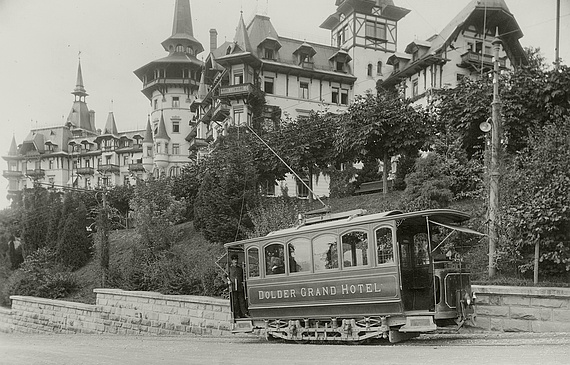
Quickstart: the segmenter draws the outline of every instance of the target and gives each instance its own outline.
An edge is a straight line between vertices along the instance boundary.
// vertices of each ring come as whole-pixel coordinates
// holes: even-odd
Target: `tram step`
[[[433,321],[433,316],[407,316],[406,319],[406,324],[399,329],[399,332],[431,332],[436,331],[437,327]]]
[[[232,333],[249,333],[253,332],[254,328],[253,323],[251,320],[236,320],[232,327]]]

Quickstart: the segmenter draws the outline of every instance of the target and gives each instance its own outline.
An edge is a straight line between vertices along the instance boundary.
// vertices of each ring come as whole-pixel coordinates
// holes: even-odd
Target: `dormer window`
[[[179,44],[179,45],[176,46],[176,52],[182,52],[180,53],[184,52],[184,48],[183,46]]]
[[[419,50],[416,49],[413,53],[412,56],[412,62],[414,62],[418,60],[419,58]]]
[[[269,48],[265,48],[264,51],[264,58],[266,59],[273,60],[275,59],[274,54],[274,50]]]
[[[335,70],[340,72],[344,72],[344,64],[345,66],[344,62],[338,61],[336,61],[335,66],[336,64]]]
[[[347,72],[346,65],[351,61],[351,57],[350,56],[346,51],[341,49],[342,50],[339,50],[331,57],[329,59],[332,63],[332,69],[337,72],[343,72],[343,73]]]
[[[299,65],[304,66],[311,66],[313,62],[312,58],[316,53],[315,49],[309,44],[305,42],[299,46],[292,54],[297,55],[299,61]]]

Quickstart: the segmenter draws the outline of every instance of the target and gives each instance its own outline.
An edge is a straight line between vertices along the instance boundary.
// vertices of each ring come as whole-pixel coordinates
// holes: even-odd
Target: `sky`
[[[142,84],[132,72],[149,62],[167,55],[160,43],[171,35],[175,0],[0,0],[0,156],[7,155],[13,135],[19,145],[24,140],[31,128],[63,125],[73,103],[73,90],[76,82],[78,58],[80,53],[84,84],[88,94],[87,101],[89,108],[96,111],[96,128],[103,128],[109,111],[113,111],[119,131],[144,129],[150,108],[149,100],[140,92]],[[209,30],[214,27],[218,33],[218,45],[233,38],[241,10],[247,24],[256,13],[268,15],[280,35],[330,45],[330,32],[319,27],[326,18],[335,11],[335,0],[190,0],[192,12],[194,35],[207,50],[197,57],[205,60],[209,46]],[[398,23],[398,50],[402,51],[408,43],[416,39],[424,40],[440,31],[471,0],[394,0],[396,5],[412,11]],[[539,47],[549,63],[554,62],[555,48],[556,0],[505,0],[524,34],[521,45]],[[567,65],[570,57],[570,25],[570,0],[561,0],[560,55]],[[7,180],[0,176],[0,209],[9,206],[6,197]],[[0,160],[1,170],[7,169],[6,161]]]

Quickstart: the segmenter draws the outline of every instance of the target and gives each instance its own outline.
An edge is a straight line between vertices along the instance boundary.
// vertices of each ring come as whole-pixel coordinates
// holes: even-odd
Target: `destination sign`
[[[248,291],[250,302],[254,305],[272,304],[296,302],[305,302],[322,301],[352,299],[363,299],[396,298],[397,294],[397,282],[395,276],[391,275],[390,276],[355,278],[297,283],[284,283],[280,285],[264,286],[250,286]]]

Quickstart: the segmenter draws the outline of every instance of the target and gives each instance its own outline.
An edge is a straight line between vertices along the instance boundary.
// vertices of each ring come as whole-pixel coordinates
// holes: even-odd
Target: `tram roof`
[[[302,225],[271,232],[268,235],[239,241],[224,244],[226,248],[243,245],[249,243],[274,239],[295,234],[299,234],[311,232],[329,228],[330,229],[343,226],[354,225],[393,220],[398,220],[429,217],[429,220],[435,222],[450,226],[450,228],[456,224],[470,219],[469,215],[463,212],[452,209],[433,209],[429,210],[417,211],[404,213],[400,211],[390,211],[372,214],[356,215],[350,215],[345,218],[319,222],[307,225]]]

